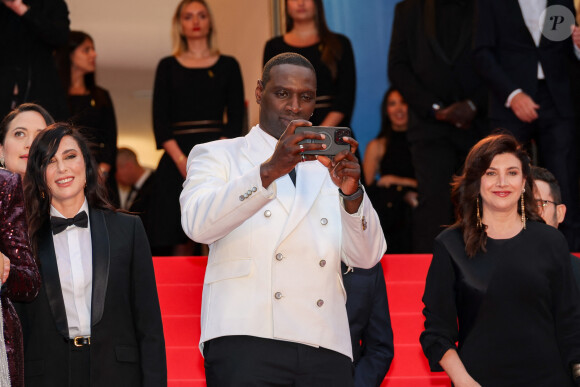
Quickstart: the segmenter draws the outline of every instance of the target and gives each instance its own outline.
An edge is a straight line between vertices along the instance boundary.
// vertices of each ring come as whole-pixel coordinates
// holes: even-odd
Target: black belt
[[[68,340],[72,347],[73,346],[79,348],[77,347],[81,347],[90,346],[91,342],[91,337],[89,336],[78,336]]]
[[[197,121],[192,121],[178,122],[171,124],[172,129],[174,135],[190,134],[195,133],[222,132],[223,122],[218,120],[199,120]]]

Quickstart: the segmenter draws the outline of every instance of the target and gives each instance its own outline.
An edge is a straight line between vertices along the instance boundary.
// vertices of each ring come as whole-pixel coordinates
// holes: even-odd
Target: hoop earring
[[[521,221],[523,225],[523,229],[526,229],[526,220],[525,211],[524,196],[525,188],[522,192],[521,197]]]
[[[40,194],[41,198],[44,199],[45,199],[45,195],[44,191],[41,191]]]
[[[476,210],[477,224],[477,228],[481,229],[483,226],[480,214],[479,196],[478,195],[476,202]]]

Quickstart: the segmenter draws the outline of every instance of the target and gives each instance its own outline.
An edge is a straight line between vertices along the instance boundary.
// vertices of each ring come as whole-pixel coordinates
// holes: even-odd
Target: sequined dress
[[[11,383],[13,387],[24,386],[23,342],[21,324],[12,302],[30,302],[37,296],[41,283],[40,275],[29,245],[28,231],[21,180],[19,175],[0,168],[0,251],[10,259],[10,272],[7,282],[2,286],[1,295],[4,340],[5,339]]]

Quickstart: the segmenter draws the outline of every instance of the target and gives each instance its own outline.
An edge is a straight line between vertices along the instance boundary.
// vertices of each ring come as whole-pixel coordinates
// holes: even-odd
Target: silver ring
[[[301,152],[302,151],[304,150],[304,145],[303,144],[299,144],[299,148]]]
[[[303,163],[305,160],[305,155],[303,154],[301,154],[301,159]]]

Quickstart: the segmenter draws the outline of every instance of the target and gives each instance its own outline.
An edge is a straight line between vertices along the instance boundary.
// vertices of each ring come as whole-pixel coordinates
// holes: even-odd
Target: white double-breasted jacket
[[[210,251],[205,275],[202,301],[200,349],[204,342],[217,337],[232,335],[245,335],[296,342],[330,349],[353,358],[340,267],[341,259],[349,266],[370,268],[380,260],[387,247],[378,218],[366,194],[358,212],[351,215],[345,211],[340,201],[337,188],[330,178],[327,168],[317,161],[300,162],[296,167],[297,179],[295,188],[288,175],[279,178],[266,189],[261,186],[260,165],[270,157],[274,151],[273,140],[257,125],[244,137],[198,145],[190,153],[187,166],[188,173],[180,199],[184,232],[195,241],[210,244]]]

